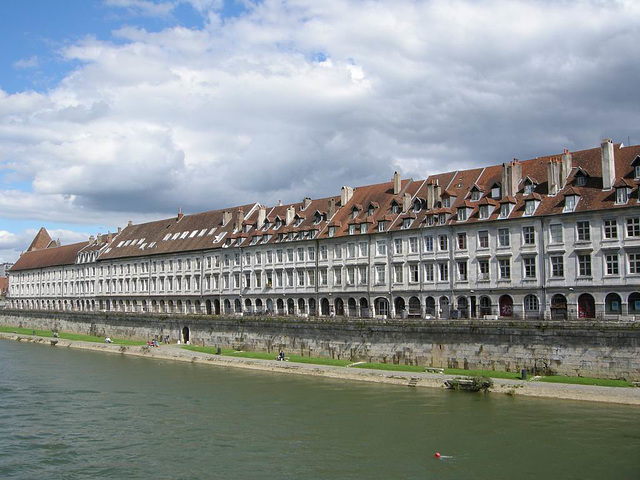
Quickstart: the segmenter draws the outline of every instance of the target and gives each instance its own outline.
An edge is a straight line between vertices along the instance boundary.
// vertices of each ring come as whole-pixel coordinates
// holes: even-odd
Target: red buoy
[[[434,456],[436,458],[440,458],[441,456],[442,455],[438,452],[436,452]]]

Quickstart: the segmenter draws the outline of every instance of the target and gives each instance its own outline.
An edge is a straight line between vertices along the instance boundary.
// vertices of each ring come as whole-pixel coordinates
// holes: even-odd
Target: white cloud
[[[26,69],[35,68],[39,66],[39,61],[38,56],[34,55],[30,57],[23,59],[17,61],[12,64],[15,69]]]
[[[359,185],[387,180],[395,168],[418,179],[436,171],[493,163],[596,145],[602,136],[639,138],[637,79],[640,75],[640,8],[633,2],[429,1],[267,1],[252,6],[242,17],[220,19],[218,2],[192,0],[193,6],[208,14],[203,29],[174,27],[151,33],[131,25],[114,32],[117,43],[88,37],[63,49],[63,58],[82,64],[47,93],[0,93],[0,167],[17,179],[33,183],[32,193],[10,188],[0,192],[0,207],[5,217],[96,224],[156,218],[182,206],[185,211],[199,211],[249,202],[295,201],[305,196],[334,195],[342,184]],[[107,5],[158,16],[171,14],[178,3],[138,0],[109,0]]]
[[[0,230],[0,263],[9,262],[14,262],[18,259],[19,255],[27,249],[38,232],[36,229],[26,229],[16,233],[11,232],[4,230]],[[88,240],[90,234],[61,229],[52,229],[48,231],[52,239],[61,241],[61,245],[80,242]]]

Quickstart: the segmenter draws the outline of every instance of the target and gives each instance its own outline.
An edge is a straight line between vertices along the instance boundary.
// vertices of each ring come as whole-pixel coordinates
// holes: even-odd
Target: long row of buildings
[[[604,139],[600,147],[467,170],[435,174],[423,180],[403,179],[396,173],[390,182],[353,188],[345,185],[337,196],[269,207],[256,203],[140,224],[130,224],[116,233],[92,237],[86,242],[61,246],[43,228],[10,270],[10,303],[15,309],[103,311],[229,315],[257,314],[386,317],[492,318],[501,317],[561,318],[626,317],[640,316],[640,146],[626,146]]]

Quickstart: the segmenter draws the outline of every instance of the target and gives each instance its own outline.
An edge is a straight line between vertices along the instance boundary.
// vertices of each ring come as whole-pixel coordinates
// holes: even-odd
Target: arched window
[[[629,313],[635,315],[639,315],[640,313],[640,293],[638,292],[634,292],[629,295],[628,300],[628,309]]]
[[[582,319],[583,318],[595,318],[595,301],[592,295],[584,293],[579,296],[578,301],[578,317]]]
[[[605,313],[608,314],[618,315],[622,314],[622,304],[621,297],[616,293],[609,293],[605,299]]]
[[[534,294],[530,294],[524,297],[524,307],[526,312],[538,312],[539,310],[539,302],[537,296],[533,295]]]

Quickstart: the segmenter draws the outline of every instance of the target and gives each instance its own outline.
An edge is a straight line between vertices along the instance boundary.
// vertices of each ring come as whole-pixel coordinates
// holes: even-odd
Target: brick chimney
[[[572,169],[572,156],[568,149],[564,149],[562,157],[562,166],[560,174],[560,188],[564,188],[564,187]]]
[[[522,167],[520,161],[515,157],[511,162],[503,164],[502,173],[502,180],[503,196],[515,196],[519,188],[519,183],[522,177]]]
[[[341,206],[345,205],[349,202],[353,195],[353,187],[343,186],[341,189]]]
[[[223,213],[222,222],[222,226],[225,226],[231,221],[232,217],[232,213],[229,211],[224,211]]]
[[[602,178],[603,184],[603,190],[611,190],[615,182],[615,173],[614,152],[613,143],[610,138],[604,138],[601,143]]]
[[[334,198],[330,198],[328,201],[328,210],[327,219],[329,220],[335,215],[336,211],[336,202]]]
[[[239,208],[237,212],[236,219],[236,221],[234,225],[234,230],[239,231],[243,228],[242,227],[244,220],[244,213],[242,208]]]
[[[288,227],[293,221],[295,214],[295,210],[294,206],[291,206],[287,208],[286,212],[285,223]]]
[[[552,196],[557,194],[562,187],[561,173],[562,165],[558,160],[551,159],[547,165],[548,194]]]
[[[393,177],[393,191],[394,195],[398,195],[401,190],[401,179],[400,174],[396,171],[395,170]]]
[[[437,180],[432,181],[426,185],[426,206],[427,210],[434,209],[441,200],[440,195],[440,188],[439,184]]]
[[[403,213],[407,213],[410,210],[411,206],[411,195],[407,193],[405,193],[403,197]]]
[[[257,228],[261,228],[263,225],[266,219],[266,209],[264,206],[260,206],[257,217]]]

